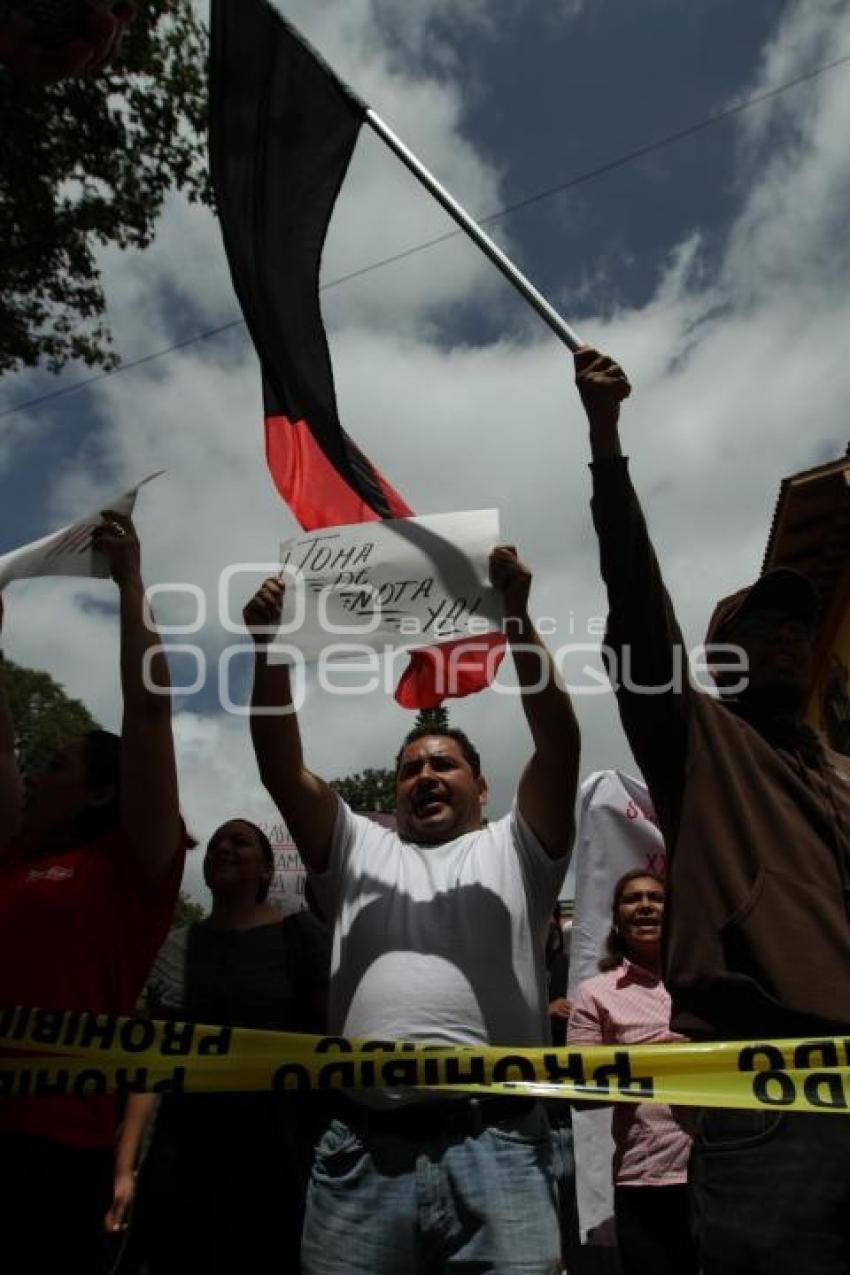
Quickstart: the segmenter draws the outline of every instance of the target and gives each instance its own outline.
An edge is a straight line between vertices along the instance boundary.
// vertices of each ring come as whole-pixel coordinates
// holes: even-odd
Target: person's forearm
[[[16,833],[19,827],[23,806],[23,785],[16,761],[14,745],[14,728],[5,688],[3,671],[0,667],[0,842],[3,842]]]
[[[632,487],[625,459],[612,459],[592,465],[594,491],[592,511],[599,542],[601,571],[607,590],[610,611],[601,655],[618,700],[621,720],[636,761],[651,792],[664,832],[676,827],[687,748],[687,726],[692,698],[688,656],[670,599],[667,594],[638,499]]]
[[[292,699],[289,667],[284,664],[270,664],[264,647],[258,646],[255,655],[255,668],[251,705],[250,728],[261,776],[265,778],[270,769],[276,771],[285,770],[294,775],[302,770],[304,763],[300,730]]]
[[[250,723],[252,740],[262,782],[284,818],[301,856],[310,871],[321,873],[327,870],[338,805],[337,798],[325,781],[310,772],[304,763],[300,731],[291,693],[289,668],[285,665],[270,665],[263,647],[257,646]]]
[[[579,729],[570,698],[563,684],[550,654],[529,616],[525,615],[508,619],[507,625],[510,647],[522,696],[523,708],[536,750],[539,755],[563,755],[566,750],[579,747]]]
[[[592,460],[598,461],[621,457],[622,451],[618,423],[614,421],[595,421],[591,420],[589,432]]]
[[[142,1141],[152,1118],[158,1100],[155,1094],[129,1094],[124,1119],[116,1148],[115,1159],[115,1175],[125,1172],[132,1173],[135,1169]]]
[[[523,707],[534,745],[534,752],[523,772],[517,795],[518,808],[550,859],[564,859],[570,852],[574,836],[574,810],[580,754],[580,732],[569,697],[562,685],[551,656],[527,615],[511,625],[514,631],[510,643],[522,695]]]
[[[153,881],[167,874],[178,852],[180,840],[179,801],[171,718],[172,702],[168,662],[152,617],[148,626],[145,619],[144,588],[140,573],[134,571],[119,583],[121,624],[120,657],[123,701],[122,750],[121,819],[140,867]]]
[[[608,463],[594,463],[592,467],[593,485],[592,515],[599,542],[601,572],[608,592],[609,620],[605,643],[619,654],[624,647],[629,649],[628,670],[640,686],[664,687],[670,679],[675,646],[681,648],[682,638],[664,584],[640,504],[632,486],[626,461],[608,457]],[[639,679],[648,676],[655,678],[651,683]]]
[[[149,612],[150,624],[146,623],[145,610],[145,588],[141,575],[135,575],[120,585],[121,649],[121,680],[125,709],[132,707],[156,708],[170,714],[171,706],[169,665],[152,614]]]

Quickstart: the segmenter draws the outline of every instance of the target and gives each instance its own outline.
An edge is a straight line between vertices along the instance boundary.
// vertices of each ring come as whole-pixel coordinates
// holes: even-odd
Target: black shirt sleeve
[[[666,591],[642,511],[630,479],[626,457],[591,463],[593,482],[592,514],[599,542],[601,572],[608,592],[609,614],[602,656],[617,697],[621,720],[636,761],[643,774],[668,840],[678,824],[678,810],[683,785],[690,705],[693,693],[689,680],[688,655],[669,595]]]

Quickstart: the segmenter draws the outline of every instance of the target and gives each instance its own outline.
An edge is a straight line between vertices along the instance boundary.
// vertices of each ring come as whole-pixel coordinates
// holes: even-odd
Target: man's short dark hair
[[[432,737],[450,738],[458,744],[464,758],[469,765],[475,778],[481,776],[481,762],[479,753],[466,734],[461,730],[453,727],[443,726],[424,726],[416,727],[407,734],[396,757],[395,772],[397,776],[401,767],[402,760],[405,750],[412,744],[420,739]]]

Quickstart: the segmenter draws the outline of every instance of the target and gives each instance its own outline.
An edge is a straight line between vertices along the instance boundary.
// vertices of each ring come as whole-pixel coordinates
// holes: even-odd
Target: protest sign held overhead
[[[286,589],[280,633],[282,641],[294,647],[308,660],[317,659],[332,644],[344,659],[346,643],[354,656],[364,644],[377,650],[416,646],[499,631],[502,607],[498,593],[489,583],[489,556],[499,537],[498,512],[489,510],[429,516],[333,528],[300,537],[280,547]]]
[[[102,523],[101,510],[97,510],[76,522],[33,542],[13,550],[0,558],[0,590],[14,580],[48,576],[64,576],[98,578],[108,578],[109,570],[106,559],[92,549],[92,531]],[[101,507],[128,516],[132,515],[139,489],[165,471],[156,471],[129,490],[102,503]]]

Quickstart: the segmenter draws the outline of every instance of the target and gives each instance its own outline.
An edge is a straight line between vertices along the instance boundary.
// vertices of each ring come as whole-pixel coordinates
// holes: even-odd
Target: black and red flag
[[[262,366],[266,457],[275,486],[305,530],[414,513],[344,431],[338,416],[332,368],[319,300],[319,272],[327,228],[368,108],[265,0],[212,0],[210,157],[217,206],[234,286]],[[414,652],[395,696],[406,708],[438,705],[446,694],[467,694],[487,685],[485,648],[501,641],[500,634],[476,639],[479,655],[466,658],[453,687],[443,690],[439,671],[454,642]],[[490,660],[490,676],[499,664]]]

